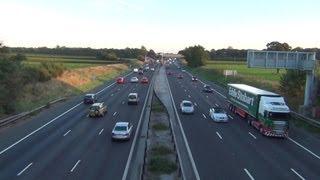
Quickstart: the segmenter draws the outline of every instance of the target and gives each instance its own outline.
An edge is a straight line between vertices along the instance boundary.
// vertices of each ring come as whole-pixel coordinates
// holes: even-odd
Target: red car
[[[180,73],[177,77],[178,79],[182,79],[183,77],[182,73],[181,75]]]
[[[125,82],[124,78],[123,77],[119,77],[119,79],[118,77],[116,81],[117,83],[118,84],[124,84]]]
[[[148,78],[147,77],[143,77],[141,80],[141,83],[148,83]]]

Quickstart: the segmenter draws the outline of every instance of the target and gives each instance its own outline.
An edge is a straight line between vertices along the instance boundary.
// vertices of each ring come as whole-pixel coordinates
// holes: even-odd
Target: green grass
[[[151,149],[151,150],[153,154],[153,155],[157,156],[158,155],[165,155],[173,153],[173,151],[168,147],[164,145],[158,145],[154,147]]]
[[[154,124],[152,127],[154,130],[159,131],[164,131],[169,129],[169,128],[166,124],[162,123],[156,123],[158,124]]]
[[[164,173],[169,174],[173,172],[177,169],[177,164],[163,157],[157,156],[154,157],[152,157],[149,164],[149,168],[148,168],[151,172],[160,173]]]
[[[165,109],[163,105],[160,101],[155,95],[153,98],[153,100],[151,110],[153,112],[165,112]]]

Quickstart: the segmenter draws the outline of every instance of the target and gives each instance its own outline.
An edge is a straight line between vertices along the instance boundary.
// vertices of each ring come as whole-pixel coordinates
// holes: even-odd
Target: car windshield
[[[116,126],[114,130],[117,131],[126,131],[127,129],[127,127],[125,126]]]
[[[225,111],[221,108],[215,108],[214,111],[215,109],[215,113],[225,113]]]
[[[85,97],[86,99],[90,99],[94,97],[90,95],[86,95]]]
[[[208,89],[212,88],[208,85],[207,84],[204,88]]]
[[[185,102],[184,101],[183,106],[187,107],[191,107],[192,105],[193,104],[189,102]]]
[[[99,110],[99,106],[92,106],[91,105],[90,110]]]
[[[129,95],[129,99],[136,99],[136,95]]]

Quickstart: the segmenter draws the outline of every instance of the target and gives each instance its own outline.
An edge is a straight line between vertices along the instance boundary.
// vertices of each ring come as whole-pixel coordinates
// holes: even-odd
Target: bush
[[[173,162],[163,157],[155,156],[156,157],[152,157],[150,161],[149,168],[150,171],[160,173],[164,173],[169,174],[173,172],[177,169],[177,165]]]
[[[151,150],[154,155],[164,155],[171,154],[173,151],[168,147],[164,145],[158,145],[154,147],[151,149]]]
[[[45,61],[47,62],[41,62],[40,67],[40,69],[44,69],[48,71],[52,78],[53,76],[54,78],[60,76],[64,71],[66,69],[62,63],[56,63],[49,61]],[[43,71],[44,74],[47,73]]]
[[[153,129],[159,131],[163,131],[168,129],[168,126],[163,123],[156,123],[158,124],[154,124],[152,127]]]

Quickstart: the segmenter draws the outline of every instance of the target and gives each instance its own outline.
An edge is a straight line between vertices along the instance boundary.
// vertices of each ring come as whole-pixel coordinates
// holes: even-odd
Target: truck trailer
[[[229,104],[229,110],[247,120],[248,124],[251,125],[260,131],[263,135],[267,136],[276,137],[287,137],[288,135],[289,128],[290,110],[288,106],[287,106],[283,97],[275,93],[253,87],[248,85],[242,84],[228,84],[228,93],[227,97]]]

